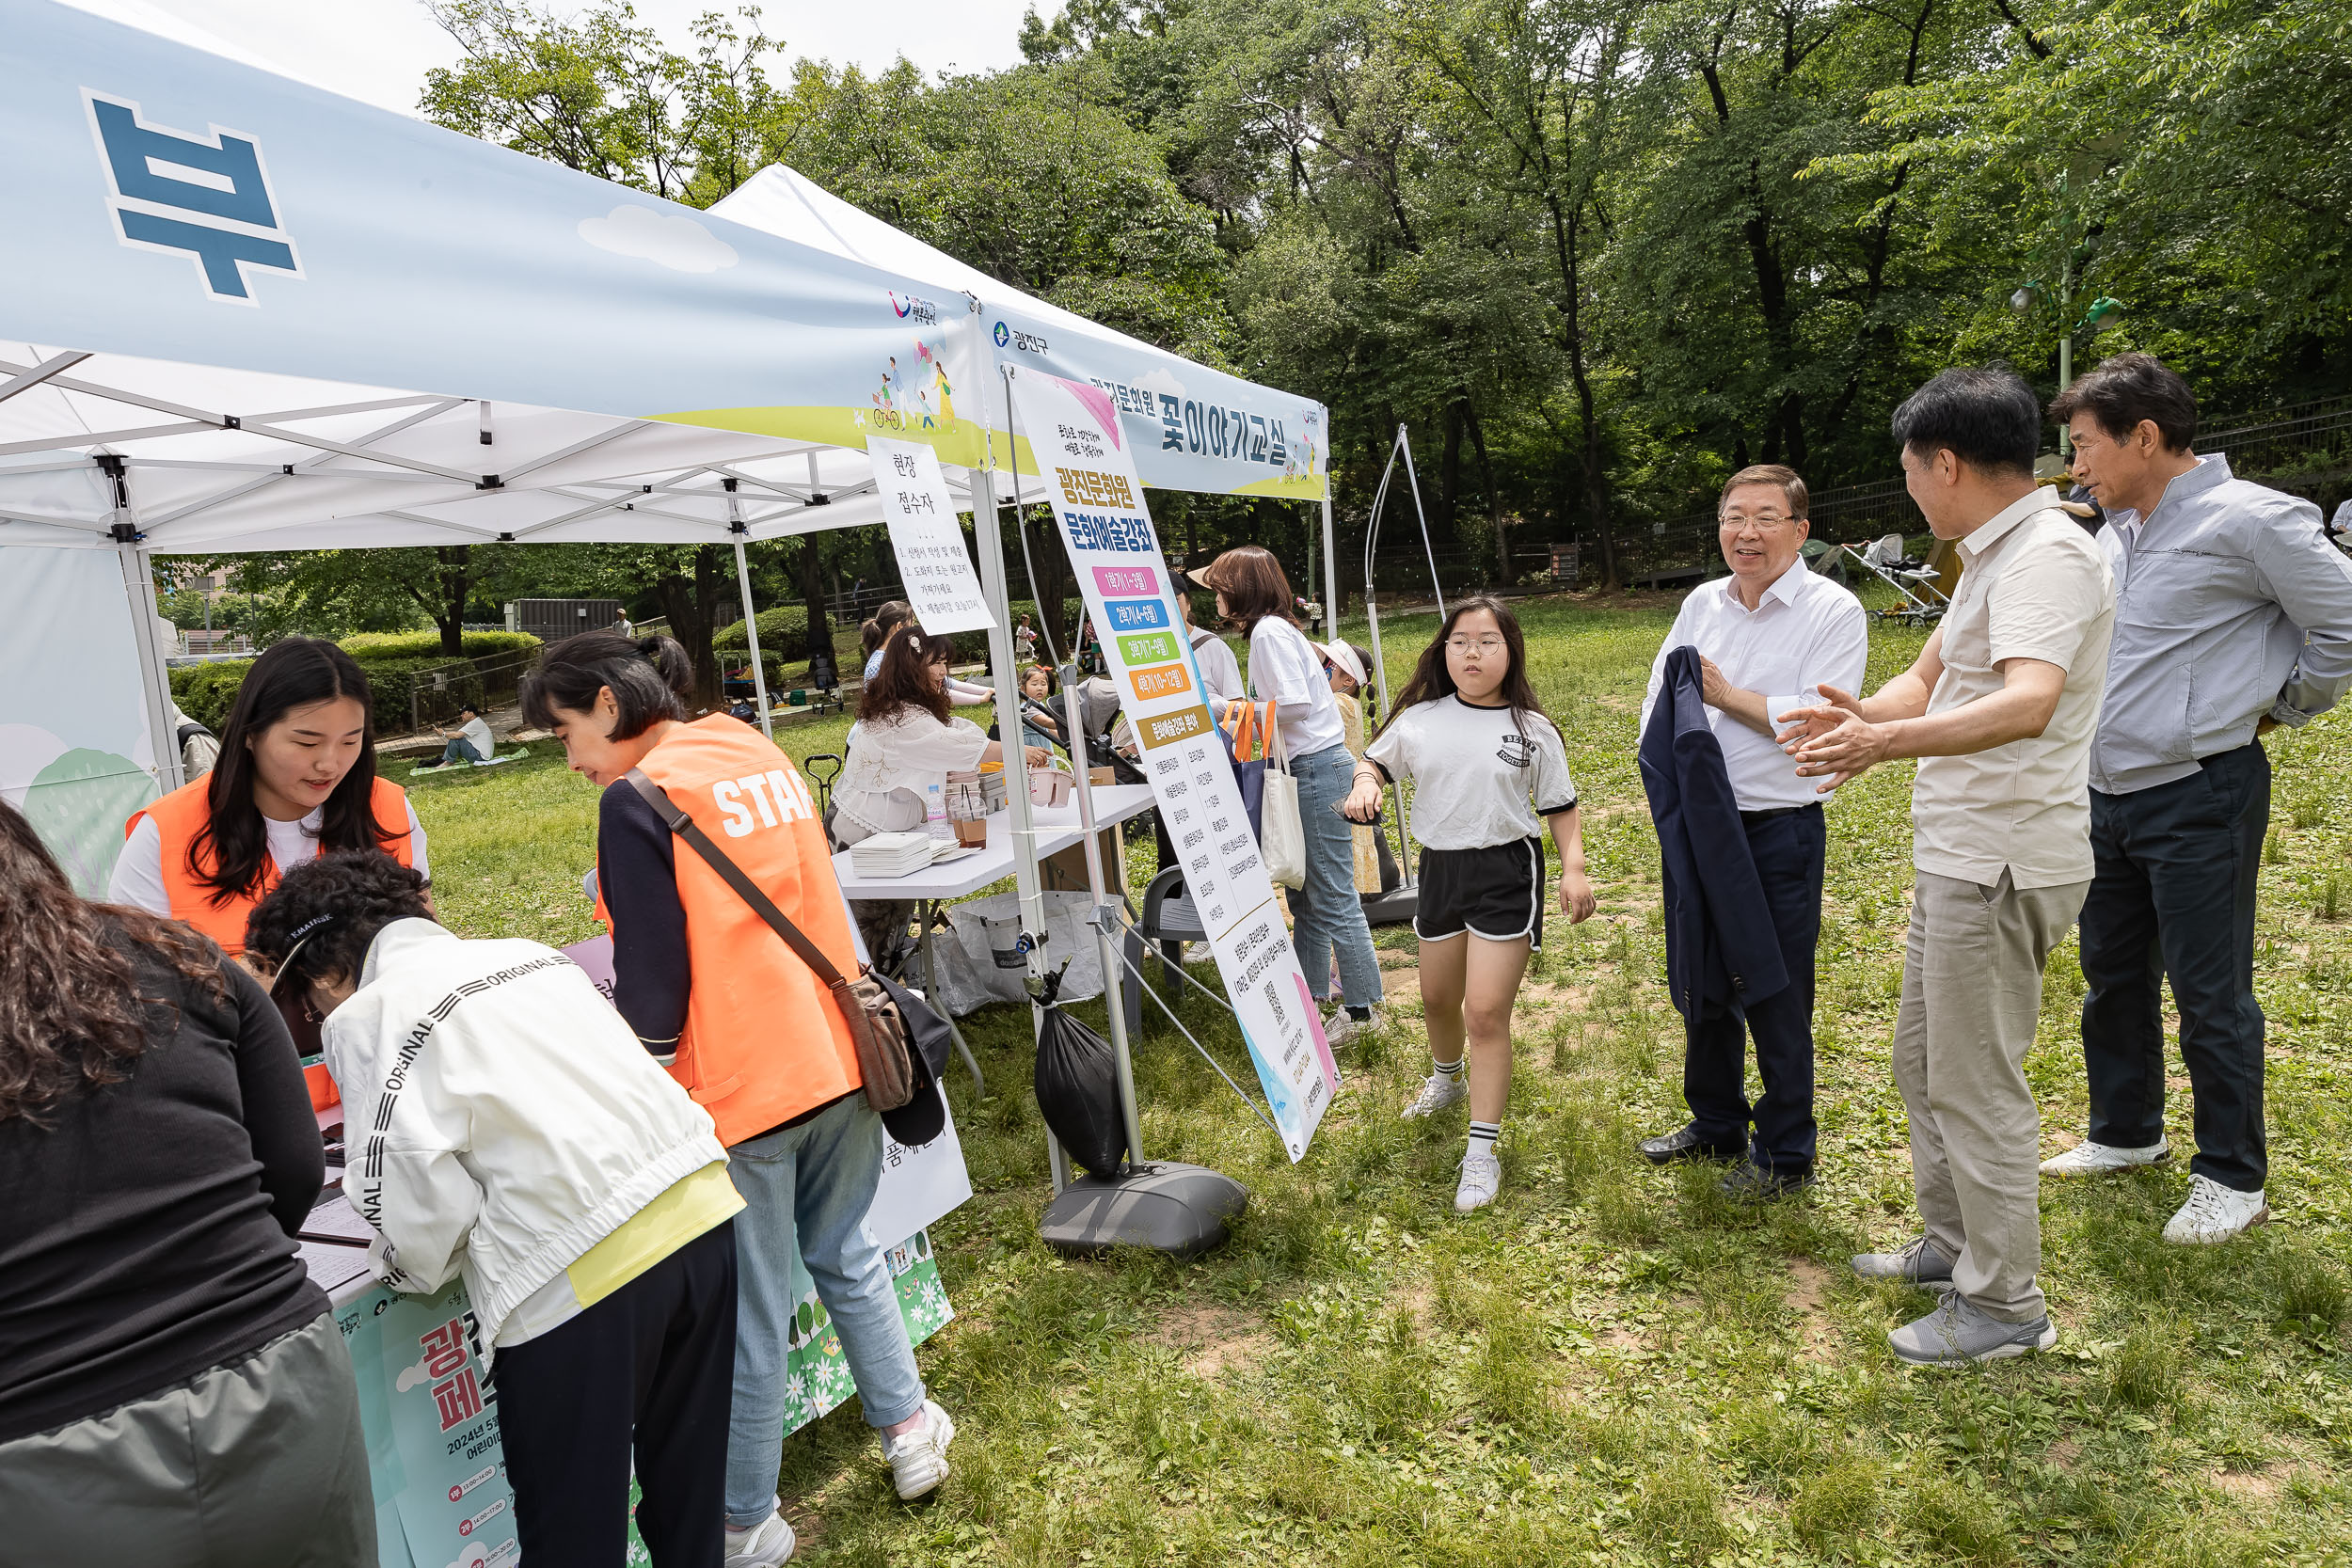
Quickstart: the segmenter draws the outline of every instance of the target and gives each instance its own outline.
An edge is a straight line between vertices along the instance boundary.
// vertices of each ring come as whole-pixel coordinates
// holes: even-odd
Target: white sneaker
[[[898,1494],[902,1500],[913,1500],[937,1488],[950,1473],[946,1452],[957,1430],[950,1417],[937,1402],[927,1399],[923,1406],[924,1426],[883,1442],[884,1457],[893,1469]]]
[[[2163,1240],[2175,1244],[2212,1244],[2231,1240],[2269,1218],[2264,1191],[2246,1193],[2227,1188],[2201,1175],[2193,1176],[2189,1196],[2164,1228]]]
[[[1183,944],[1182,961],[1188,965],[1214,962],[1216,956],[1212,945],[1204,941],[1188,941]]]
[[[2118,1148],[2086,1140],[2073,1148],[2041,1164],[2042,1175],[2058,1178],[2104,1174],[2167,1162],[2171,1156],[2168,1142],[2160,1140],[2157,1144],[2141,1148]]]
[[[1379,1026],[1379,1010],[1375,1006],[1369,1019],[1359,1021],[1343,1006],[1323,1022],[1327,1043],[1335,1051]]]
[[[1456,1212],[1467,1214],[1491,1204],[1497,1196],[1502,1173],[1499,1157],[1489,1153],[1481,1155],[1465,1154],[1454,1201]]]
[[[754,1528],[739,1530],[730,1526],[724,1530],[723,1568],[778,1568],[790,1560],[798,1546],[795,1532],[780,1513],[780,1497],[777,1510]]]
[[[1400,1113],[1403,1118],[1413,1119],[1430,1117],[1465,1100],[1469,1091],[1461,1074],[1452,1077],[1432,1072],[1417,1095]]]

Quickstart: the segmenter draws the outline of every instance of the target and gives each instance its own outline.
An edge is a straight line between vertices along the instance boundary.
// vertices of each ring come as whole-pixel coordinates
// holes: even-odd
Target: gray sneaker
[[[2012,1357],[2052,1348],[2058,1339],[2057,1329],[2046,1314],[2031,1323],[2018,1323],[1998,1321],[1971,1305],[1956,1291],[1946,1292],[1942,1305],[1934,1311],[1888,1334],[1890,1347],[1903,1362],[1926,1366],[1956,1366]]]
[[[1859,1277],[1893,1279],[1910,1283],[1935,1283],[1951,1281],[1954,1263],[1924,1234],[1900,1251],[1890,1253],[1865,1253],[1851,1258],[1851,1268]]]

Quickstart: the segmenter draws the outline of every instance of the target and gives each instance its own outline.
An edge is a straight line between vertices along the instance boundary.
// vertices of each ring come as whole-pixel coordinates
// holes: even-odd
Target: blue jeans
[[[1306,879],[1295,919],[1294,945],[1311,993],[1327,1000],[1332,957],[1336,953],[1344,1004],[1350,1006],[1369,1006],[1382,1000],[1381,981],[1365,915],[1354,884],[1352,824],[1335,810],[1351,789],[1355,763],[1343,744],[1292,761],[1291,768],[1297,784],[1306,855]]]
[[[441,761],[444,765],[461,761],[478,764],[488,760],[480,753],[469,740],[461,736],[448,740]]]
[[[794,1311],[789,1261],[795,1236],[817,1294],[832,1317],[870,1427],[892,1426],[917,1414],[926,1397],[881,1243],[867,1233],[864,1221],[879,1183],[885,1131],[863,1094],[854,1092],[806,1123],[749,1140],[729,1149],[731,1179],[748,1207],[735,1218],[739,1295],[731,1420],[726,1466],[726,1523],[745,1528],[763,1521],[773,1506],[782,1454],[786,1361]]]

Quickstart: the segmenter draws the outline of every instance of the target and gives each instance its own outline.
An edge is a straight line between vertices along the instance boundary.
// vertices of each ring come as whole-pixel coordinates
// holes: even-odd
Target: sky
[[[146,0],[147,5],[211,33],[288,74],[389,109],[412,114],[427,68],[455,63],[456,47],[428,16],[421,0]],[[764,29],[784,40],[785,54],[880,70],[903,54],[924,71],[993,70],[1019,63],[1018,27],[1030,0],[894,0],[887,8],[805,0],[774,0],[761,8]],[[634,0],[638,17],[684,53],[691,20],[707,10],[737,10],[731,0]],[[580,8],[564,0],[552,0],[545,8],[567,12]],[[1049,18],[1059,8],[1054,0],[1041,0],[1037,8]]]

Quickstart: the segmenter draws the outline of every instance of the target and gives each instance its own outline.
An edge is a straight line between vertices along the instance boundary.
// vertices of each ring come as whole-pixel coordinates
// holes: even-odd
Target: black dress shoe
[[[1675,1132],[1640,1141],[1637,1150],[1652,1164],[1661,1165],[1688,1161],[1727,1162],[1742,1158],[1744,1148],[1717,1146],[1705,1140],[1695,1132],[1694,1124],[1687,1124]]]
[[[1722,1177],[1720,1185],[1726,1195],[1737,1199],[1761,1201],[1787,1196],[1813,1185],[1816,1179],[1810,1167],[1801,1171],[1768,1171],[1747,1160]]]

